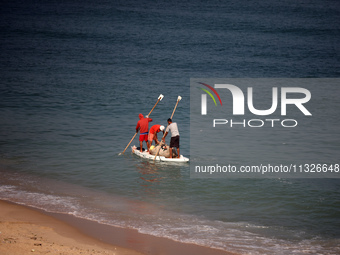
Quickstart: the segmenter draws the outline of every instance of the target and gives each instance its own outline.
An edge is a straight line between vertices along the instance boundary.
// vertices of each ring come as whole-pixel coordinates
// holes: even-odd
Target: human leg
[[[150,147],[150,143],[147,139],[146,144],[147,142],[147,152],[149,152]]]
[[[140,152],[143,152],[143,141],[140,141]]]

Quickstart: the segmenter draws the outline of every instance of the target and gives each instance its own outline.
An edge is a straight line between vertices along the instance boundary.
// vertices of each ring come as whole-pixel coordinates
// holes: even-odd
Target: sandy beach
[[[0,255],[45,254],[114,254],[119,255],[162,254],[166,255],[179,254],[194,254],[229,255],[234,253],[228,253],[224,251],[203,247],[191,244],[185,244],[166,239],[138,233],[136,230],[117,228],[73,217],[69,215],[53,214],[48,214],[38,210],[31,208],[4,201],[0,201]]]
[[[82,233],[75,228],[63,222],[52,217],[26,207],[10,203],[4,201],[0,201],[0,255],[6,255],[11,254],[15,255],[28,254],[108,254],[125,255],[129,254],[138,255],[142,253],[131,250],[103,243]]]

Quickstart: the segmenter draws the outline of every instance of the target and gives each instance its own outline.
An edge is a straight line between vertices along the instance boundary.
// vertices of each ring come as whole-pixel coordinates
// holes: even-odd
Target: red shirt
[[[153,125],[150,129],[149,133],[154,134],[160,132],[160,126],[162,125]]]
[[[140,120],[137,122],[136,131],[137,133],[139,128],[140,128],[140,134],[147,133],[148,133],[148,123],[152,121],[152,119],[150,118],[143,118],[145,117],[141,114],[139,114],[139,116]]]

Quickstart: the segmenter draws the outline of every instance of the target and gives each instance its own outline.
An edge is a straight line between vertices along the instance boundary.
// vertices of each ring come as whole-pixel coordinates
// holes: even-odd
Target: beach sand
[[[86,235],[65,223],[50,216],[26,207],[2,201],[0,201],[0,255],[46,254],[93,254],[140,255],[141,253],[131,250],[107,244]]]
[[[48,213],[28,207],[4,201],[0,201],[0,255],[51,254],[58,254],[62,255],[71,254],[95,254],[138,255],[143,254],[154,255],[158,254],[167,255],[193,254],[200,255],[206,254],[213,255],[230,255],[235,253],[229,253],[221,250],[213,249],[192,244],[185,244],[167,239],[139,233],[135,230],[131,229],[119,228],[97,223],[67,215]]]

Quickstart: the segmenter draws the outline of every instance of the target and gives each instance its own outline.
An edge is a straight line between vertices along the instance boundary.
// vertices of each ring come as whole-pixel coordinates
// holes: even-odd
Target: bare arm
[[[165,141],[165,137],[167,136],[168,132],[165,132],[165,133],[162,139],[163,141],[164,143]]]

